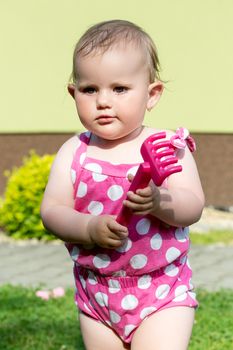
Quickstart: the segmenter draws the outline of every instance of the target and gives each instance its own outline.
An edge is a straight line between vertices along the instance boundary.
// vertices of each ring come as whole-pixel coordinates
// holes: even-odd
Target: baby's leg
[[[161,310],[155,313],[143,321],[135,333],[132,340],[131,346],[131,350],[184,350],[188,349],[188,345],[190,338],[192,330],[194,318],[195,310],[189,307],[180,306],[178,307],[173,307]]]
[[[86,350],[124,350],[129,349],[121,340],[110,328],[99,322],[85,315],[85,314],[81,313],[79,317],[80,321],[80,326],[82,335]]]

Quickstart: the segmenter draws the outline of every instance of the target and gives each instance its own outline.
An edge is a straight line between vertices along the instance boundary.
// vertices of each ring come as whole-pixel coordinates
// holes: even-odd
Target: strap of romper
[[[72,163],[71,168],[76,170],[76,166],[82,164],[85,159],[86,152],[90,139],[90,133],[88,132],[84,132],[79,135],[77,135],[79,142],[73,158],[73,162]],[[83,157],[83,159],[79,159],[82,157]]]
[[[89,143],[91,134],[89,133],[91,132],[84,132],[79,135],[77,135],[79,142],[77,148],[75,152],[71,166],[71,173],[74,190],[74,196],[77,190],[79,174],[81,167],[81,166],[84,161],[86,157],[86,153],[87,147]]]

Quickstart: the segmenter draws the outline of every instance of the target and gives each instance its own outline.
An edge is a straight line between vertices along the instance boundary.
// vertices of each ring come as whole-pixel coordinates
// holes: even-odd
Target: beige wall
[[[233,167],[233,134],[202,134],[194,133],[193,135],[197,144],[197,152],[194,153],[206,198],[206,205],[213,205],[219,207],[226,207],[233,206],[233,193],[232,189]],[[52,154],[56,152],[62,143],[63,143],[73,134],[56,134],[22,134],[0,135],[0,148],[3,155],[0,162],[0,195],[4,193],[6,179],[3,175],[5,169],[10,169],[14,166],[20,166],[22,163],[22,158],[27,155],[30,149],[34,149],[38,154],[42,155],[47,153]]]
[[[25,132],[70,132],[82,128],[77,120],[74,106],[66,91],[66,86],[71,69],[71,60],[74,44],[82,32],[89,26],[99,21],[116,18],[126,19],[136,22],[147,30],[156,41],[163,69],[162,78],[169,81],[166,91],[157,108],[146,117],[147,124],[164,128],[175,128],[182,125],[198,132],[233,132],[232,116],[233,112],[232,84],[233,80],[233,20],[233,0],[146,0],[142,1],[128,0],[113,1],[109,0],[88,1],[72,0],[16,0],[6,1],[0,0],[0,22],[1,44],[0,67],[0,93],[1,97],[0,110],[0,133]]]

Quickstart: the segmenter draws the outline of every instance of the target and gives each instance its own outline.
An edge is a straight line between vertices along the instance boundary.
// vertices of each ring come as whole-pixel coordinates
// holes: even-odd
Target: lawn
[[[195,232],[190,232],[190,238],[192,243],[201,245],[216,244],[233,245],[233,231],[231,230],[221,230],[223,231],[215,230],[210,230],[212,231],[199,233]]]
[[[36,297],[34,289],[6,285],[0,288],[0,350],[84,350],[78,325],[76,309],[73,302],[73,291],[68,289],[64,298],[52,299],[48,301],[44,301]],[[233,291],[225,290],[211,293],[203,290],[198,290],[198,297],[200,306],[196,313],[196,318],[191,342],[189,350],[227,350],[232,349],[233,339]]]

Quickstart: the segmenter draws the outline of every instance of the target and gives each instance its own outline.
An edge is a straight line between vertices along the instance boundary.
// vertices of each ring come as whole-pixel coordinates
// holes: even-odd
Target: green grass
[[[77,312],[74,304],[73,291],[68,289],[64,298],[54,299],[47,301],[42,300],[35,296],[35,290],[26,288],[9,286],[8,285],[0,287],[0,349],[5,350],[84,350],[82,342],[77,320]]]
[[[195,322],[189,350],[228,350],[233,349],[233,290],[221,290],[217,292],[209,292],[202,290],[197,294],[200,305],[196,312]]]
[[[217,231],[212,231],[204,233],[198,233],[190,232],[190,233],[191,242],[194,244],[209,245],[207,244],[218,244],[233,245],[233,231],[227,230],[221,231],[215,230]]]
[[[47,301],[43,301],[35,296],[35,290],[21,287],[15,287],[8,285],[0,287],[0,350],[84,350],[80,332],[78,325],[76,308],[73,302],[73,292],[71,289],[67,290],[65,298],[53,299]],[[227,350],[232,349],[233,339],[233,291],[227,290],[223,290],[211,293],[203,290],[198,290],[198,297],[200,305],[196,313],[196,318],[189,350]]]

